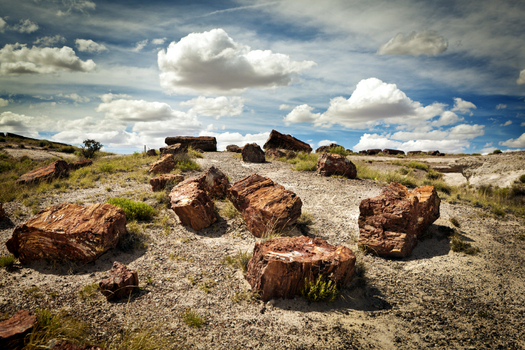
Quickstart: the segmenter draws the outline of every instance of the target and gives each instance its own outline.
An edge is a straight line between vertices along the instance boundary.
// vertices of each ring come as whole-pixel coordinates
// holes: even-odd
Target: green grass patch
[[[106,202],[119,207],[123,209],[125,213],[126,218],[128,221],[139,220],[149,220],[155,213],[155,209],[149,205],[145,203],[139,202],[135,202],[131,200],[124,198],[111,198]]]
[[[349,154],[343,146],[333,146],[329,148],[328,153],[338,154],[343,156],[347,156]]]
[[[182,153],[174,155],[174,158],[176,165],[174,170],[177,171],[177,169],[184,172],[189,171],[199,171],[202,169],[200,165],[193,160],[189,155],[188,153]]]
[[[407,166],[410,168],[412,168],[427,171],[429,168],[430,167],[426,164],[420,162],[414,161],[412,161],[407,164]]]
[[[100,289],[98,283],[93,283],[83,287],[82,290],[80,290],[78,294],[80,299],[88,303],[89,303],[93,302],[96,297],[100,295],[99,293]]]
[[[440,172],[436,171],[430,168],[425,176],[426,179],[431,180],[438,180],[443,178],[444,174]]]
[[[196,328],[201,328],[204,323],[204,319],[199,313],[195,311],[190,308],[188,308],[183,311],[181,316],[182,316],[183,321],[189,326]]]
[[[225,200],[222,206],[219,211],[219,215],[223,217],[225,217],[229,219],[233,219],[238,217],[242,217],[241,214],[229,200]]]
[[[325,281],[322,275],[318,275],[320,276],[314,281],[308,281],[305,277],[305,283],[304,287],[300,291],[302,296],[309,301],[313,302],[326,301],[330,302],[336,299],[340,293],[335,284],[332,280]]]
[[[247,267],[248,263],[252,256],[252,253],[248,251],[243,251],[239,250],[237,254],[238,255],[232,256],[226,255],[223,260],[223,264],[224,264],[233,268],[238,268],[245,272],[247,271]]]
[[[16,258],[12,255],[8,255],[0,257],[0,267],[7,268],[11,267],[15,264],[16,260]]]
[[[479,252],[479,248],[475,247],[473,247],[470,243],[463,241],[459,235],[455,234],[451,239],[451,250],[455,252],[462,252],[469,255],[474,255],[478,253]]]

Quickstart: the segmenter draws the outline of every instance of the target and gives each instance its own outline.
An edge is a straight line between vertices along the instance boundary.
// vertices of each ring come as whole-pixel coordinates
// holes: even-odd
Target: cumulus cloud
[[[523,133],[519,138],[515,139],[510,139],[506,141],[502,142],[499,142],[499,145],[501,145],[513,148],[525,148],[525,133]]]
[[[167,38],[157,38],[152,40],[152,44],[157,45],[163,45]]]
[[[244,99],[237,96],[228,98],[223,96],[215,98],[208,98],[200,96],[191,100],[179,103],[182,107],[192,107],[187,113],[211,117],[218,119],[221,117],[230,116],[236,116],[241,115],[244,107]]]
[[[96,4],[93,2],[89,0],[62,0],[62,4],[64,5],[66,10],[65,11],[59,10],[57,13],[58,16],[64,16],[69,14],[74,11],[80,12],[83,13],[87,12],[87,10],[93,10],[96,8]]]
[[[8,105],[9,103],[9,101],[4,99],[0,98],[0,107],[4,107]]]
[[[508,106],[505,104],[498,104],[496,107],[497,110],[502,109],[504,109]]]
[[[0,129],[4,132],[11,132],[20,134],[24,136],[37,138],[40,137],[38,132],[39,124],[36,122],[34,117],[14,113],[10,111],[7,111],[0,114]]]
[[[88,40],[84,39],[76,39],[75,41],[77,49],[82,52],[100,52],[109,50],[102,44],[99,44],[89,39]]]
[[[148,43],[148,39],[146,39],[139,42],[137,42],[135,46],[132,50],[132,51],[136,52],[140,52],[147,44]]]
[[[75,93],[66,95],[62,94],[59,94],[56,96],[65,98],[70,99],[78,103],[90,102],[89,101],[91,100],[87,97],[83,97]]]
[[[424,55],[437,55],[446,51],[448,45],[447,41],[444,37],[440,36],[434,31],[425,30],[419,33],[413,32],[406,37],[405,34],[401,33],[397,35],[388,42],[380,47],[376,54],[383,55],[411,55],[415,56]]]
[[[285,104],[281,104],[279,107],[279,110],[288,110],[293,108],[289,105]]]
[[[455,124],[464,119],[459,117],[453,112],[449,111],[444,111],[441,115],[439,119],[433,122],[432,121],[432,125],[437,126],[443,126],[448,125]]]
[[[453,108],[452,111],[458,111],[462,113],[470,113],[471,117],[473,114],[470,109],[474,109],[478,108],[472,103],[467,101],[465,101],[460,98],[454,98],[455,103]]]
[[[75,55],[74,50],[69,47],[55,48],[46,47],[42,48],[38,47],[27,48],[25,44],[9,44],[5,45],[0,51],[0,75],[19,74],[38,74],[53,73],[61,70],[87,72],[94,70],[97,65],[91,60],[83,61]]]
[[[251,50],[248,46],[234,42],[223,29],[214,29],[208,32],[190,34],[179,41],[170,43],[167,49],[158,52],[158,64],[161,71],[160,78],[161,86],[169,92],[181,94],[191,93],[210,94],[234,94],[241,93],[250,87],[271,88],[282,86],[287,86],[292,82],[292,78],[316,64],[311,61],[291,61],[289,56],[266,50]]]
[[[334,141],[327,140],[323,140],[318,142],[318,147],[323,146],[327,146],[333,143],[335,144],[338,142]]]
[[[321,113],[312,113],[313,107],[304,104],[296,107],[284,118],[284,122],[287,126],[293,123],[310,122],[317,122],[321,117]]]
[[[0,17],[0,33],[3,33],[7,27],[7,24],[4,19]]]
[[[63,36],[56,34],[58,35],[52,36],[47,36],[39,38],[33,42],[34,45],[41,46],[53,46],[57,44],[61,44],[65,42],[66,40]]]
[[[12,29],[21,33],[29,33],[27,34],[34,32],[39,29],[39,26],[35,23],[30,21],[29,19],[24,19],[26,20],[20,20],[19,24],[13,26]]]
[[[128,99],[132,98],[132,96],[125,94],[117,94],[109,93],[107,94],[106,94],[99,96],[104,103],[108,103],[114,99]]]
[[[519,85],[525,84],[525,69],[521,71],[517,80],[516,83]]]
[[[266,132],[255,134],[249,134],[243,135],[237,132],[233,133],[228,132],[222,133],[217,133],[209,131],[201,131],[198,136],[211,136],[216,137],[217,141],[217,149],[220,151],[225,150],[227,146],[233,144],[237,145],[241,147],[249,143],[257,143],[261,148],[268,139],[270,133]]]
[[[509,120],[503,124],[500,124],[500,126],[507,126],[512,124],[512,122],[513,121]]]
[[[412,140],[405,142],[399,142],[385,136],[374,134],[369,134],[365,133],[360,139],[360,140],[352,149],[357,151],[375,148],[379,148],[383,149],[385,148],[398,149],[407,152],[421,150],[419,151],[439,150],[440,152],[451,153],[456,153],[464,151],[470,145],[468,141],[464,140]]]

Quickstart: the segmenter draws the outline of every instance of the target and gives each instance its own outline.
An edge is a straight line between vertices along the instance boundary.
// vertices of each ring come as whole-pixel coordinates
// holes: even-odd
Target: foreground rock
[[[179,174],[162,174],[162,175],[150,179],[150,184],[153,192],[165,190],[164,189],[168,183],[177,184],[183,181],[184,180],[184,176]]]
[[[312,148],[306,143],[301,141],[290,135],[282,134],[275,130],[272,130],[267,141],[266,142],[263,147],[265,150],[270,149],[284,149],[291,150],[297,152],[301,152],[312,153]]]
[[[175,168],[176,164],[172,154],[166,154],[158,160],[151,165],[149,171],[151,173],[159,174],[160,173],[169,173]]]
[[[92,165],[92,160],[88,159],[86,160],[84,160],[68,164],[68,170],[71,171],[80,169],[80,168]]]
[[[252,144],[247,144],[243,147],[241,152],[242,156],[244,162],[255,163],[264,163],[265,161],[265,154],[261,148],[260,147],[260,146],[255,143],[250,143]]]
[[[323,176],[340,175],[346,177],[350,179],[355,179],[357,174],[357,170],[355,165],[349,160],[345,157],[338,154],[323,153],[318,159],[317,164],[317,173]]]
[[[349,248],[341,246],[336,247],[329,244],[324,240],[318,237],[314,239],[303,236],[299,237],[278,237],[263,243],[256,243],[252,257],[248,264],[246,277],[253,289],[261,292],[261,300],[266,301],[273,298],[292,298],[299,293],[305,285],[305,281],[315,281],[321,275],[326,279],[332,280],[339,289],[346,285],[353,278],[356,258]]]
[[[48,349],[55,350],[105,350],[105,348],[102,348],[98,346],[92,345],[77,346],[75,344],[65,340],[55,339],[53,339],[48,343],[46,348]]]
[[[107,300],[124,298],[129,296],[132,292],[138,288],[139,282],[137,271],[131,271],[123,264],[115,261],[110,272],[110,277],[104,280],[99,282],[100,291],[105,296]]]
[[[201,176],[200,181],[201,186],[204,191],[212,198],[216,198],[221,199],[227,196],[227,191],[231,186],[228,177],[217,168],[212,166]]]
[[[276,184],[268,178],[255,174],[249,176],[236,182],[228,191],[228,199],[232,202],[236,209],[240,211],[250,232],[256,237],[260,237],[269,234],[273,231],[278,232],[295,223],[301,214],[302,201],[294,192],[285,189],[282,185]]]
[[[187,152],[187,146],[185,147],[181,145],[183,144],[178,143],[176,144],[170,145],[166,147],[162,147],[158,150],[160,150],[160,155],[163,156],[169,154],[175,155]]]
[[[63,203],[44,209],[25,223],[16,227],[11,238],[6,243],[7,249],[23,263],[45,259],[53,261],[68,260],[83,264],[93,261],[109,249],[114,248],[122,237],[127,234],[125,213],[121,208],[108,204],[94,204],[85,207],[69,203]]]
[[[165,142],[168,145],[173,145],[179,143],[186,148],[190,146],[195,149],[200,149],[205,152],[217,152],[217,142],[215,137],[203,136],[198,137],[184,136],[179,136],[177,137],[166,137]]]
[[[18,349],[23,347],[25,336],[30,333],[36,322],[36,316],[32,315],[26,310],[22,310],[7,320],[0,322],[0,349]]]
[[[358,244],[371,252],[381,256],[398,257],[408,257],[416,245],[418,237],[440,216],[440,200],[434,187],[430,186],[419,187],[410,192],[403,185],[393,182],[383,189],[382,193],[376,197],[363,200],[360,204],[360,214],[358,222],[360,232]]]
[[[22,184],[27,184],[38,183],[44,181],[50,181],[57,178],[64,177],[68,176],[69,166],[65,161],[61,160],[57,160],[47,166],[36,169],[25,174],[20,177],[15,183]]]

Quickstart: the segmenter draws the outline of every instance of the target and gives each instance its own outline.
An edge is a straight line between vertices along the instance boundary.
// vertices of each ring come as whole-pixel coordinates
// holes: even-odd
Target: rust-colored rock
[[[64,160],[58,160],[44,167],[39,168],[29,172],[21,176],[15,183],[22,184],[26,184],[37,183],[43,181],[50,181],[60,177],[64,177],[68,175],[69,166]]]
[[[250,143],[252,144],[246,144],[242,149],[242,153],[241,151],[242,157],[244,162],[255,163],[264,163],[265,161],[265,154],[261,148],[260,147],[260,146],[255,143]]]
[[[2,203],[0,203],[0,221],[4,216],[5,218],[6,213],[5,215],[5,211],[3,207]]]
[[[360,153],[358,154],[363,155],[367,155],[367,151],[366,150],[362,150],[358,152]]]
[[[393,182],[386,187],[379,196],[363,200],[360,204],[360,215],[358,221],[360,232],[358,244],[365,247],[370,251],[380,256],[403,257],[409,256],[417,243],[418,238],[433,222],[439,218],[439,212],[440,200],[434,187],[428,186],[417,188],[410,192],[403,185]]]
[[[388,149],[384,149],[382,152],[387,155],[405,155],[405,152],[401,150]]]
[[[114,299],[120,299],[124,297],[128,297],[134,290],[138,288],[139,282],[137,271],[131,271],[123,264],[115,261],[110,272],[110,277],[99,282],[100,291],[105,296],[107,300]]]
[[[149,172],[157,174],[162,173],[168,173],[174,169],[176,165],[176,163],[172,154],[167,154],[163,156],[158,160],[151,165],[150,168]]]
[[[183,145],[179,143],[175,143],[177,144],[170,145],[166,147],[162,147],[158,150],[160,150],[160,155],[163,156],[169,154],[175,155],[187,152],[187,146],[183,146]]]
[[[49,349],[54,350],[105,350],[105,348],[102,348],[98,346],[92,345],[77,346],[75,344],[65,340],[59,339],[52,339],[47,345]]]
[[[81,168],[84,167],[92,165],[92,160],[88,159],[86,160],[84,160],[68,164],[68,169],[69,171],[73,171]]]
[[[285,152],[283,150],[273,149],[269,149],[265,151],[265,156],[269,158],[274,159],[283,158],[287,156]]]
[[[341,246],[336,247],[329,244],[324,240],[318,237],[314,239],[303,236],[299,237],[278,237],[263,243],[255,243],[253,255],[248,264],[246,277],[253,289],[261,292],[261,300],[266,301],[273,298],[291,298],[300,293],[306,281],[316,281],[321,274],[325,279],[331,279],[339,289],[345,286],[353,278],[356,258],[349,248]]]
[[[153,192],[164,190],[164,189],[168,183],[177,184],[183,181],[184,180],[184,176],[179,174],[162,174],[162,175],[150,179],[150,184]]]
[[[272,130],[267,141],[266,142],[263,147],[265,149],[285,149],[294,151],[298,152],[302,152],[311,153],[313,149],[307,143],[303,142],[292,136],[288,135],[282,134],[275,130]]]
[[[323,176],[340,175],[352,179],[356,178],[357,172],[356,166],[349,160],[345,157],[338,154],[322,153],[319,157],[317,163],[317,173]]]
[[[12,236],[6,243],[7,249],[23,263],[39,260],[68,260],[83,264],[94,261],[107,250],[116,246],[122,236],[127,235],[125,214],[121,208],[108,204],[95,204],[83,207],[79,205],[68,203],[62,203],[43,210],[23,224],[18,225],[15,229]]]
[[[213,210],[214,206],[213,202],[201,186],[201,180],[197,178],[190,178],[180,183],[173,188],[169,196],[170,198],[172,208],[184,225],[188,225],[197,231],[207,227],[217,220],[216,216]]]
[[[167,145],[171,145],[179,143],[186,148],[191,146],[195,149],[200,149],[206,152],[217,152],[217,142],[215,137],[205,136],[196,137],[186,136],[178,136],[176,137],[166,137],[165,142]]]
[[[228,145],[226,148],[227,151],[230,152],[237,153],[241,153],[242,149],[242,148],[236,145]]]
[[[22,310],[7,320],[0,322],[0,349],[18,349],[22,348],[24,342],[24,338],[32,329],[36,322],[36,316],[32,315],[26,310]]]
[[[201,188],[212,198],[223,198],[227,195],[227,191],[231,186],[228,177],[217,168],[212,166],[201,176],[200,180]]]
[[[275,183],[268,178],[255,174],[253,174],[235,183],[228,191],[227,196],[236,209],[240,211],[249,230],[256,237],[261,237],[273,231],[279,231],[289,226],[294,224],[301,214],[302,201],[296,194],[291,191],[287,190],[281,185]]]
[[[147,156],[157,156],[157,151],[154,149],[149,149],[146,153]]]
[[[374,155],[378,154],[383,151],[380,149],[370,149],[366,151],[366,154],[369,155]]]

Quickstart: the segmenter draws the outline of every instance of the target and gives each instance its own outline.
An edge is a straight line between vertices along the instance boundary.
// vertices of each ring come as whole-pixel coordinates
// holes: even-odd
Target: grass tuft
[[[7,268],[12,267],[14,264],[16,260],[16,258],[12,255],[8,255],[0,257],[0,267]]]
[[[473,255],[477,254],[480,250],[476,247],[473,247],[470,243],[466,242],[463,241],[459,235],[455,234],[456,235],[452,236],[451,243],[451,250],[455,252],[462,252],[469,255]]]
[[[309,282],[307,278],[305,278],[305,283],[304,287],[300,291],[302,296],[309,301],[313,302],[326,301],[330,302],[336,299],[340,292],[335,285],[332,280],[325,281],[322,275],[318,276],[317,280]]]
[[[149,220],[155,213],[154,208],[145,203],[135,202],[125,198],[111,198],[106,202],[119,207],[123,209],[125,213],[126,218],[128,221],[135,220]]]
[[[201,328],[204,323],[204,319],[198,312],[194,311],[190,308],[186,308],[183,312],[182,314],[182,318],[185,323],[189,326],[196,328]]]
[[[252,253],[248,251],[243,251],[239,250],[237,254],[238,255],[232,256],[226,255],[224,259],[223,260],[223,264],[228,265],[233,268],[239,268],[244,272],[246,272],[248,263],[252,256]]]
[[[453,225],[458,228],[462,227],[461,226],[457,218],[453,217],[454,218],[450,218],[449,220],[452,224]]]

